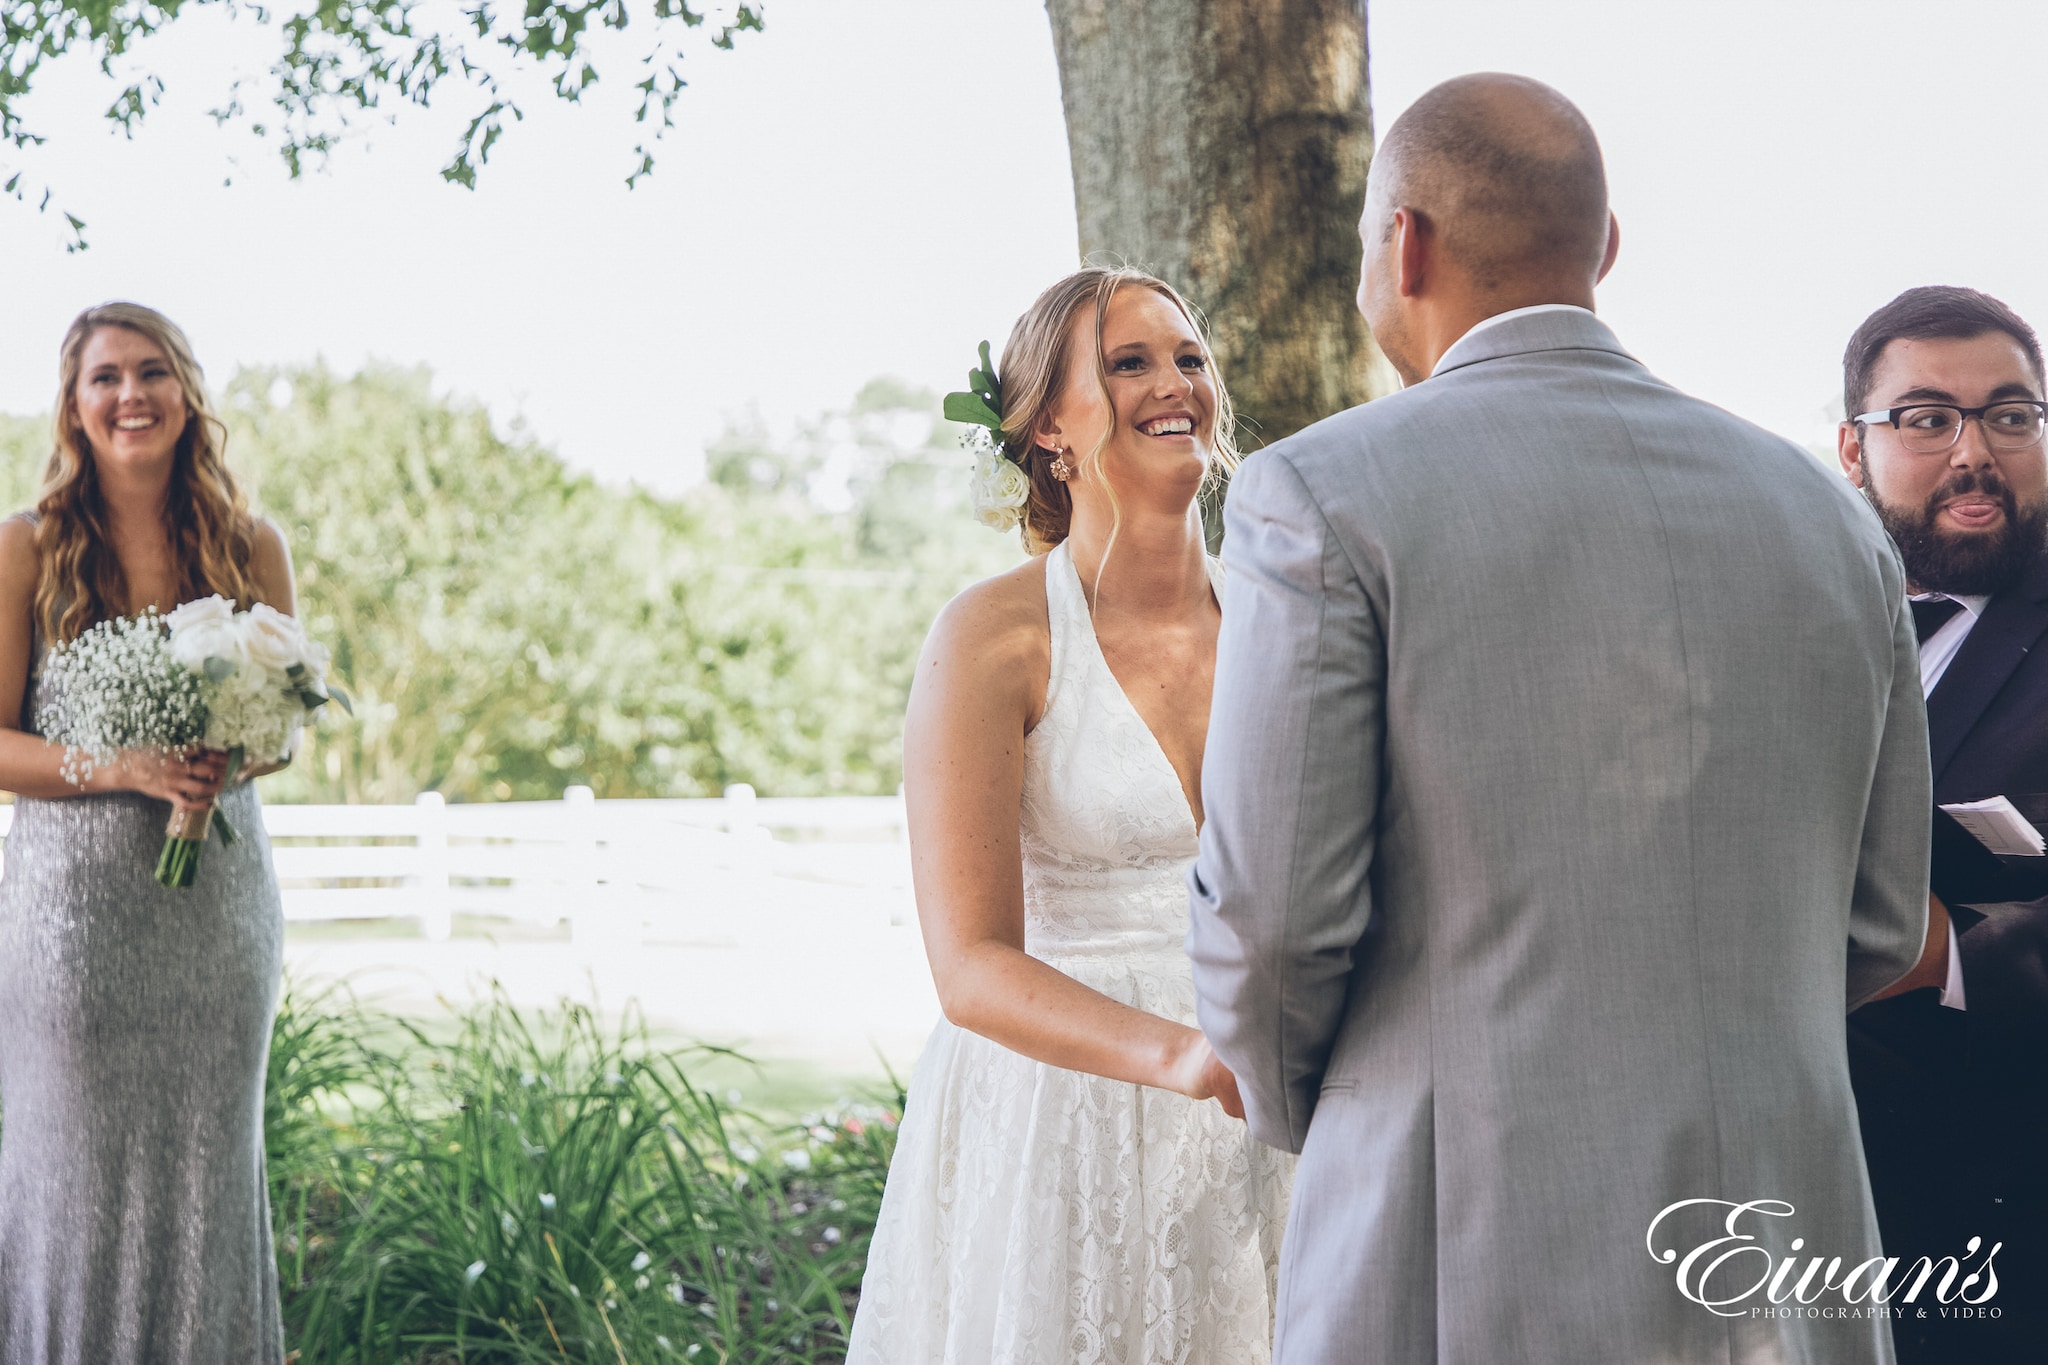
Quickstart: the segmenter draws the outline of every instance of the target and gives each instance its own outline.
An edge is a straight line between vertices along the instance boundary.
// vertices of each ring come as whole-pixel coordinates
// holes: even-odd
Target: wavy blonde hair
[[[76,392],[85,348],[95,333],[107,327],[124,327],[154,342],[163,351],[182,390],[189,417],[177,444],[162,516],[178,574],[178,602],[218,593],[247,608],[259,598],[250,571],[255,523],[243,494],[223,461],[227,431],[213,410],[200,367],[183,332],[164,315],[136,303],[112,302],[84,310],[72,323],[62,343],[52,450],[37,503],[36,545],[39,567],[34,613],[46,641],[69,641],[97,622],[124,614],[128,584],[112,545],[95,459],[79,417]]]
[[[1111,297],[1123,287],[1147,288],[1159,293],[1181,312],[1201,344],[1217,394],[1209,463],[1201,492],[1212,493],[1239,464],[1233,407],[1216,364],[1202,317],[1170,284],[1130,267],[1087,266],[1048,287],[1016,323],[1005,346],[999,367],[1003,447],[1026,473],[1030,490],[1021,521],[1025,548],[1032,554],[1044,553],[1068,537],[1073,501],[1067,484],[1050,473],[1051,457],[1035,440],[1062,395],[1072,320],[1085,306],[1095,308],[1095,373],[1104,402],[1114,414],[1108,373],[1102,357],[1101,328]],[[1102,453],[1114,431],[1114,421],[1094,448],[1073,460],[1077,472],[1100,467]],[[1104,481],[1114,515],[1120,520],[1114,490]]]

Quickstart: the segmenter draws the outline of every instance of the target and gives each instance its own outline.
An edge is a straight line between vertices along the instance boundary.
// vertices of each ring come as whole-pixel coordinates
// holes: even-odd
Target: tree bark
[[[1175,284],[1208,316],[1218,363],[1238,411],[1240,444],[1248,451],[1398,386],[1354,304],[1362,251],[1356,229],[1372,150],[1364,0],[1048,0],[1068,130],[1082,255],[1091,261],[1124,260]]]

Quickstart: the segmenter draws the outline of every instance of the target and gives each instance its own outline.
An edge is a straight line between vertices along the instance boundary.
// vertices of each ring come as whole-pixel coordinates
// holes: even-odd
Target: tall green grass
[[[363,1010],[342,996],[287,993],[272,1040],[266,1125],[270,1185],[288,1345],[302,1365],[438,1362],[823,1362],[840,1360],[894,1137],[893,1113],[879,1105],[854,1106],[801,1127],[776,1128],[736,1113],[690,1081],[689,1068],[711,1051],[663,1052],[632,1019],[611,1032],[581,1006],[523,1015],[500,994],[455,1018],[452,1036],[437,1039],[415,1025]]]

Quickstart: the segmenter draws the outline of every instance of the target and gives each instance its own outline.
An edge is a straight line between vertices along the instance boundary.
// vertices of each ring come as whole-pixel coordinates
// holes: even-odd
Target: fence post
[[[565,876],[562,890],[568,904],[566,917],[570,923],[572,941],[589,942],[602,930],[595,917],[602,914],[598,892],[597,822],[593,789],[582,784],[566,787],[563,795],[564,809]]]
[[[750,784],[739,783],[726,786],[722,793],[725,805],[724,829],[733,838],[737,853],[733,866],[741,875],[765,882],[773,876],[773,839],[771,831],[759,823],[756,791]]]
[[[887,917],[890,927],[902,927],[911,922],[914,915],[914,897],[910,891],[911,883],[908,822],[905,787],[899,782],[893,811],[895,840],[902,860],[898,866],[900,879],[892,889],[892,906]]]
[[[437,790],[419,793],[415,803],[417,824],[416,840],[418,864],[417,876],[424,936],[432,942],[446,942],[452,934],[452,911],[447,829],[447,811],[444,797]]]
[[[739,783],[726,786],[722,793],[725,806],[723,826],[730,834],[746,837],[758,827],[756,808],[757,793],[750,784]]]

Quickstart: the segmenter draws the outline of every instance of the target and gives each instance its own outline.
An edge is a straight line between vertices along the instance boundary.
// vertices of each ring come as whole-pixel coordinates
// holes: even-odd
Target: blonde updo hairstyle
[[[1068,537],[1073,505],[1069,484],[1051,474],[1052,454],[1036,442],[1062,396],[1072,321],[1084,308],[1094,307],[1096,337],[1094,372],[1105,404],[1114,413],[1102,351],[1101,328],[1111,297],[1123,287],[1149,288],[1167,299],[1187,320],[1203,348],[1217,395],[1209,463],[1202,487],[1204,495],[1214,490],[1239,462],[1232,405],[1210,348],[1207,332],[1196,310],[1168,283],[1132,268],[1089,266],[1069,275],[1046,289],[1016,323],[1002,353],[999,371],[1003,451],[1024,469],[1030,489],[1021,517],[1024,546],[1032,555],[1047,552]],[[1066,453],[1075,480],[1099,473],[1103,452],[1116,426],[1113,421],[1100,442],[1090,451]],[[1102,485],[1116,511],[1114,490],[1105,479]]]
[[[135,303],[113,302],[87,309],[73,321],[62,342],[53,447],[37,502],[36,549],[40,566],[34,612],[45,639],[53,643],[72,640],[93,624],[125,613],[128,585],[112,545],[96,463],[79,415],[76,394],[85,348],[96,331],[120,326],[146,337],[163,351],[180,385],[187,410],[187,425],[178,439],[162,516],[176,563],[178,603],[217,593],[246,608],[259,599],[250,571],[255,525],[244,496],[223,461],[227,431],[213,410],[199,366],[182,331],[162,313]]]

